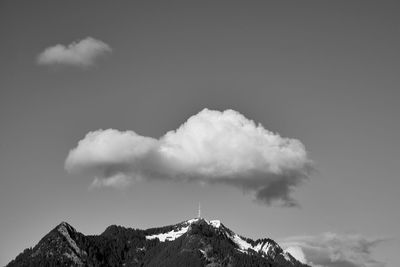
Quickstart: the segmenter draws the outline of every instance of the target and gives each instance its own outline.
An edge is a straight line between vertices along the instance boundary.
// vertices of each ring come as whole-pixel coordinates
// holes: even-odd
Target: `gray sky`
[[[202,203],[202,214],[209,219],[217,218],[238,233],[252,238],[267,237],[297,244],[326,243],[335,238],[356,247],[366,238],[366,248],[371,250],[370,263],[359,261],[358,266],[380,266],[375,260],[394,267],[399,245],[400,197],[398,124],[400,71],[400,31],[399,4],[394,1],[313,1],[239,2],[233,1],[161,2],[37,1],[33,2],[1,1],[0,6],[0,124],[0,237],[0,265],[6,264],[26,247],[32,246],[55,225],[64,220],[86,234],[101,233],[110,223],[140,228],[171,224],[196,216],[198,201]],[[100,129],[132,130],[141,135],[157,139],[205,108],[216,110],[233,109],[280,136],[301,140],[314,163],[317,171],[291,194],[300,203],[301,208],[285,208],[257,203],[240,189],[222,184],[213,185],[176,182],[140,181],[122,190],[110,188],[89,188],[94,178],[87,175],[67,173],[63,167],[68,154],[88,132]],[[89,37],[96,41],[94,48],[90,42],[76,48],[74,56],[64,54],[62,60],[56,55],[38,58],[45,49],[60,44],[67,46]]]

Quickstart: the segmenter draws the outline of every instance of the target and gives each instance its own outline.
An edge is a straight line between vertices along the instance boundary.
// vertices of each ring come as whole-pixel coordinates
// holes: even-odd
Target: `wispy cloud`
[[[124,188],[128,186],[132,183],[132,181],[131,177],[124,175],[126,174],[120,173],[118,173],[111,176],[106,179],[95,177],[89,188],[91,189],[110,186],[118,188]]]
[[[124,186],[128,176],[131,180],[146,179],[173,180],[179,182],[195,181],[208,184],[224,184],[240,188],[247,192],[253,193],[256,199],[266,204],[276,203],[286,206],[293,206],[298,203],[291,197],[291,191],[309,177],[311,169],[311,161],[308,157],[304,146],[299,140],[286,138],[267,130],[261,125],[253,122],[234,110],[227,110],[222,112],[205,109],[191,117],[176,130],[168,132],[159,139],[141,136],[132,131],[121,131],[110,129],[90,132],[78,143],[77,147],[71,150],[65,162],[65,168],[70,172],[88,174],[97,177],[94,184],[98,186],[113,186],[120,187],[122,179],[114,177],[123,175]]]
[[[373,248],[385,240],[380,238],[367,238],[360,235],[347,235],[331,233],[324,233],[324,234],[313,236],[301,236],[289,238],[281,241],[281,245],[296,258],[304,263],[317,267],[383,267],[385,264],[373,258],[372,253]]]
[[[37,58],[37,63],[40,65],[66,65],[84,67],[88,67],[93,65],[98,58],[112,52],[112,50],[110,46],[102,41],[95,39],[91,37],[86,38],[72,43],[67,46],[60,44],[46,48]]]

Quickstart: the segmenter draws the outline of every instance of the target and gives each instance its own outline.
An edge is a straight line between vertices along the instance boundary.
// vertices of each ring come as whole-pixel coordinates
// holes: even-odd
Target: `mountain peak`
[[[62,222],[58,225],[44,237],[40,241],[33,249],[27,249],[7,266],[40,266],[45,265],[56,266],[60,265],[67,266],[185,266],[225,266],[229,265],[238,266],[262,266],[281,267],[285,266],[298,267],[306,267],[281,248],[276,242],[267,238],[254,240],[240,236],[222,224],[220,220],[208,220],[204,218],[198,217],[172,225],[142,230],[113,225],[108,227],[100,236],[86,236],[78,232],[67,222]]]
[[[72,226],[68,223],[66,221],[62,221],[62,222],[58,224],[58,227],[71,227],[72,229]]]
[[[73,227],[68,223],[64,221],[61,222],[61,223],[57,225],[54,229],[58,231],[65,231],[72,232],[76,232],[76,229]]]
[[[190,219],[183,222],[184,223],[192,224],[205,223],[209,225],[211,225],[217,228],[220,227],[221,223],[221,221],[219,220],[212,220],[208,221],[207,219],[200,217],[195,217],[197,218]]]
[[[213,220],[209,221],[200,217],[190,219],[174,225],[168,226],[163,228],[149,229],[151,234],[146,236],[146,239],[157,239],[162,242],[168,241],[172,241],[176,239],[185,234],[192,229],[194,225],[206,225],[213,228],[217,229],[223,226],[219,220]],[[232,232],[228,228],[224,227],[227,231]]]

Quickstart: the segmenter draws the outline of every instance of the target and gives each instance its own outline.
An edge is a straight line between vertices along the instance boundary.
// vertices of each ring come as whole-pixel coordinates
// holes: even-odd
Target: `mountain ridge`
[[[285,266],[302,267],[309,266],[299,262],[289,253],[284,251],[274,240],[267,238],[262,238],[254,240],[242,236],[235,233],[218,220],[209,221],[203,218],[195,218],[175,224],[143,230],[114,225],[110,225],[99,235],[85,235],[79,232],[67,222],[62,222],[53,229],[40,240],[37,245],[32,248],[26,249],[7,265],[7,267],[18,266],[148,266],[207,266],[211,267],[224,266],[259,266],[280,267]]]

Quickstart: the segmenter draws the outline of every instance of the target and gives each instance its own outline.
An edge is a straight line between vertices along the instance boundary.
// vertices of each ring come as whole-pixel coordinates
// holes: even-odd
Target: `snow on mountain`
[[[166,233],[162,233],[153,235],[146,236],[146,239],[150,240],[153,239],[160,239],[158,240],[162,242],[167,241],[172,241],[176,239],[187,232],[189,227],[188,225],[177,230],[172,230]]]
[[[178,228],[165,233],[161,233],[152,235],[146,236],[146,239],[150,240],[155,238],[159,239],[159,241],[163,242],[168,241],[172,241],[178,238],[184,234],[188,231],[190,225],[195,222],[201,219],[197,218],[196,219],[192,219],[184,222],[180,224],[177,225],[179,226]]]
[[[270,256],[275,257],[282,249],[275,243],[271,240],[257,240],[255,243],[247,241],[242,237],[234,233],[234,234],[230,235],[231,240],[235,243],[236,243],[240,251],[244,253],[248,253],[253,251],[261,254],[265,256]]]
[[[222,223],[218,220],[212,220],[211,219],[210,224],[216,228],[219,228],[221,224]]]
[[[179,224],[177,224],[173,230],[167,232],[163,232],[151,235],[146,236],[146,240],[157,239],[161,242],[172,241],[187,233],[191,225],[200,221],[203,221],[214,228],[220,231],[223,231],[226,236],[236,244],[240,252],[245,253],[254,252],[259,253],[265,256],[270,256],[275,257],[278,253],[282,253],[283,257],[290,259],[291,258],[287,256],[288,252],[284,252],[276,243],[269,239],[257,240],[256,242],[252,242],[246,241],[246,239],[235,233],[230,230],[221,224],[220,220],[213,220],[209,221],[205,219],[201,218],[195,218],[183,222]]]
[[[43,266],[43,264],[50,266],[129,266],[133,267],[146,266],[242,266],[303,267],[310,267],[296,260],[289,252],[285,251],[273,240],[266,238],[254,240],[236,234],[218,220],[209,221],[202,218],[194,218],[177,224],[144,230],[129,228],[113,225],[108,227],[100,236],[86,236],[76,231],[72,226],[64,222],[60,224],[41,239],[39,243],[33,248],[27,249],[6,266],[10,267],[17,266]]]

